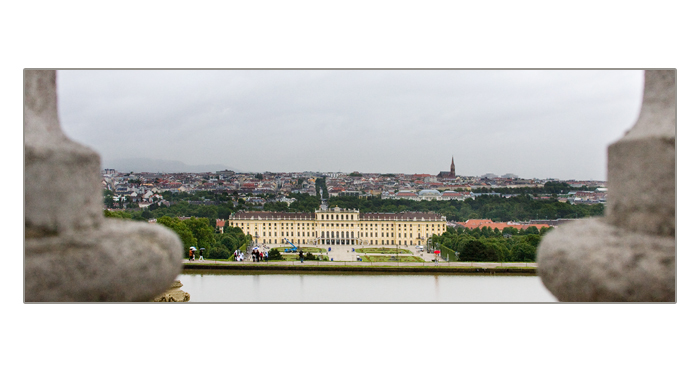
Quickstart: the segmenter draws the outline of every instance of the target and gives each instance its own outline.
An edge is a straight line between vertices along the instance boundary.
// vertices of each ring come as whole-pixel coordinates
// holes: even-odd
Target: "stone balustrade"
[[[143,222],[124,221],[104,218],[103,211],[99,155],[92,150],[67,138],[60,128],[57,109],[56,72],[47,70],[24,70],[24,177],[25,193],[24,300],[30,302],[149,301],[169,288],[181,269],[182,243],[175,233],[164,227]]]
[[[539,275],[544,284],[560,301],[647,302],[674,302],[676,298],[676,192],[676,70],[650,70],[645,73],[644,97],[638,121],[622,138],[608,147],[608,197],[605,217],[568,223],[547,234],[538,248]]]

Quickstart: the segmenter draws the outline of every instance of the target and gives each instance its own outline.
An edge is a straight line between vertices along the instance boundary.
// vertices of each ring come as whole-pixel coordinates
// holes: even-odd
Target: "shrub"
[[[268,253],[268,260],[283,260],[283,258],[281,254],[278,250],[277,248],[272,248]]]

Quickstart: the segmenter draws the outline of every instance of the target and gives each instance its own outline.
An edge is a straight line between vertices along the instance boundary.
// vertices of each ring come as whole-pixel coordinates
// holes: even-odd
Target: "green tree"
[[[238,246],[237,242],[235,238],[227,234],[227,235],[222,238],[221,240],[221,244],[229,251],[235,251],[235,250]]]
[[[530,244],[524,243],[517,243],[513,248],[511,252],[511,261],[518,262],[534,262],[536,258],[536,247],[531,246]]]
[[[224,260],[229,258],[230,256],[229,252],[225,249],[221,247],[215,247],[204,251],[206,252],[205,257],[205,258],[212,259],[222,259]]]
[[[114,208],[114,192],[110,190],[106,189],[104,189],[103,193],[104,201],[103,199],[104,205],[108,208]]]
[[[132,215],[129,213],[125,211],[114,211],[104,210],[103,213],[105,217],[112,218],[128,219],[132,219]]]
[[[157,219],[157,223],[169,228],[175,232],[179,237],[183,245],[183,257],[188,257],[188,253],[189,247],[193,246],[197,247],[197,240],[192,233],[188,227],[183,222],[178,219],[168,216],[164,216]]]
[[[205,218],[191,218],[184,221],[184,223],[189,229],[192,233],[196,240],[199,248],[203,247],[206,248],[211,248],[215,242],[214,235],[214,228],[209,224],[209,219]]]
[[[268,260],[283,260],[283,258],[281,254],[277,248],[272,248],[268,253]]]
[[[494,262],[501,261],[503,257],[499,249],[494,243],[487,240],[472,240],[467,242],[459,252],[459,261],[482,262]]]

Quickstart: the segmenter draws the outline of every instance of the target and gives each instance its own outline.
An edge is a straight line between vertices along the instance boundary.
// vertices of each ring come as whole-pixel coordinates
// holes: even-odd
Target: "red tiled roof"
[[[457,224],[466,228],[472,229],[478,227],[480,227],[482,224],[492,222],[490,219],[480,219],[482,220],[475,219],[471,219],[464,222],[457,222]]]
[[[511,227],[519,229],[526,229],[533,226],[539,229],[543,227],[551,227],[546,224],[525,224],[502,222],[494,222],[489,219],[474,219],[472,220],[468,220],[465,222],[457,222],[456,224],[463,227],[470,229],[488,227],[492,229],[496,229],[497,228],[502,231],[505,227]]]

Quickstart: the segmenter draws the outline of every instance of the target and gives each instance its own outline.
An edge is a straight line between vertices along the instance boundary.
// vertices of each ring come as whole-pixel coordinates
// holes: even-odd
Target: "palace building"
[[[351,245],[385,246],[390,245],[420,245],[433,235],[440,235],[446,231],[446,217],[432,212],[362,213],[354,209],[328,208],[324,205],[313,213],[257,211],[240,211],[231,215],[228,221],[229,226],[238,227],[246,234],[250,234],[257,243],[268,244],[287,244],[285,238],[294,244]]]

